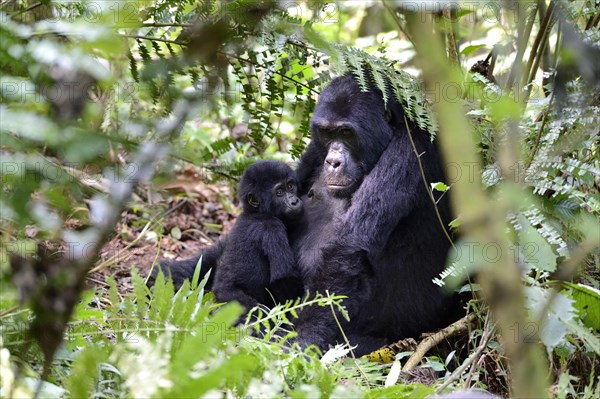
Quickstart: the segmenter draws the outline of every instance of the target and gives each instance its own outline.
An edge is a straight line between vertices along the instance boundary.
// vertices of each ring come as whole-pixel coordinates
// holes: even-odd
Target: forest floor
[[[233,194],[229,184],[225,183],[204,183],[195,169],[187,168],[168,183],[157,187],[150,187],[143,192],[138,193],[137,198],[122,215],[121,220],[116,227],[114,237],[104,247],[93,272],[88,277],[90,283],[101,287],[106,286],[105,280],[109,275],[114,278],[121,293],[132,291],[131,278],[132,272],[135,267],[142,277],[146,277],[155,261],[163,259],[184,259],[192,256],[219,239],[220,235],[228,232],[233,225],[238,213],[232,202]]]

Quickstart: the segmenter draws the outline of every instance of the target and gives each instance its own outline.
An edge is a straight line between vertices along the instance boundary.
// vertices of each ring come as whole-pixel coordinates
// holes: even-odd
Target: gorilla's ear
[[[246,198],[249,205],[255,208],[258,208],[259,206],[259,202],[255,195],[252,193],[248,193]]]

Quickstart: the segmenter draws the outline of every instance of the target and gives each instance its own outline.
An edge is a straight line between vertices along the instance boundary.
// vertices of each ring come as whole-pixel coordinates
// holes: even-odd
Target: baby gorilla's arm
[[[287,235],[287,231],[284,225],[281,221],[277,220],[267,224],[264,227],[262,243],[262,248],[268,259],[270,271],[270,282],[272,283],[278,280],[292,276],[295,272],[296,268],[296,264],[294,255],[289,243]]]

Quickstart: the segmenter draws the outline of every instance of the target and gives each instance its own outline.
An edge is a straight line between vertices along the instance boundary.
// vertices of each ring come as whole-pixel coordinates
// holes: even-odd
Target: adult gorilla
[[[305,284],[310,291],[330,292],[348,296],[344,303],[352,320],[343,327],[352,344],[358,345],[357,354],[368,353],[384,344],[432,330],[445,325],[457,316],[455,302],[444,294],[431,280],[444,268],[449,243],[429,195],[429,182],[445,181],[440,157],[428,134],[409,122],[410,136],[407,130],[403,108],[391,95],[386,108],[380,91],[362,92],[355,78],[350,74],[333,80],[322,93],[311,121],[312,139],[301,159],[297,172],[301,195],[306,194],[315,183],[324,185],[330,200],[322,200],[322,206],[329,207],[336,200],[346,200],[350,206],[342,212],[327,212],[335,221],[324,220],[303,231],[289,233],[305,278]],[[301,344],[317,344],[321,349],[342,339],[329,308],[313,307],[301,313],[296,325]],[[176,285],[192,275],[199,256],[189,260],[162,265],[172,276]],[[204,252],[203,269],[215,266],[226,242],[226,238]],[[437,204],[443,226],[451,219],[446,195]],[[303,256],[303,251],[311,250],[305,242],[320,242],[319,248],[322,256]],[[322,226],[329,222],[335,222],[335,234]],[[422,164],[425,182],[411,141],[411,137]]]
[[[429,182],[445,181],[440,155],[429,135],[408,121],[409,133],[402,106],[391,98],[386,107],[379,91],[362,92],[354,77],[348,75],[336,79],[322,92],[311,122],[312,140],[301,159],[297,174],[302,192],[311,187],[317,179],[324,182],[329,196],[350,199],[350,207],[335,224],[336,232],[334,236],[321,237],[328,243],[323,247],[322,262],[315,262],[311,273],[317,277],[304,280],[310,291],[330,292],[348,296],[345,303],[352,322],[342,326],[352,344],[358,345],[357,352],[362,354],[399,339],[439,328],[458,316],[456,303],[431,282],[443,268],[450,244],[438,219],[429,192]],[[314,307],[303,312],[295,324],[302,343],[322,346],[342,340],[329,308]],[[444,227],[451,219],[446,195],[437,205]],[[422,165],[426,183],[423,179],[411,137]],[[300,257],[300,269],[307,270],[311,265],[303,265]]]

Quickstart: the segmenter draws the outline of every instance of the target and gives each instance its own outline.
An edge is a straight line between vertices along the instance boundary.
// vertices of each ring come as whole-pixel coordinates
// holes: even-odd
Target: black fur
[[[409,138],[402,108],[394,99],[390,98],[386,109],[380,91],[362,92],[353,76],[334,79],[323,92],[315,110],[311,125],[312,140],[301,160],[297,173],[301,189],[312,186],[317,179],[322,179],[330,196],[350,200],[350,206],[337,223],[333,236],[326,232],[319,241],[325,242],[321,257],[313,257],[316,277],[305,281],[308,291],[324,290],[349,297],[344,301],[352,321],[343,326],[360,354],[376,349],[381,342],[392,342],[405,337],[418,335],[445,325],[457,316],[455,302],[431,282],[443,268],[450,245],[438,220],[428,192],[430,182],[445,181],[441,159],[428,134],[409,122],[410,130],[423,166],[427,182],[423,182],[416,156]],[[316,344],[323,348],[342,339],[329,309],[315,307],[302,313],[296,323],[300,341],[305,344]],[[451,219],[446,196],[437,204],[445,227]],[[311,235],[320,233],[309,229]]]
[[[297,195],[297,185],[294,171],[284,163],[273,161],[259,161],[249,167],[242,177],[239,187],[239,199],[243,209],[227,239],[215,276],[212,288],[216,297],[220,302],[239,301],[247,310],[259,304],[273,305],[282,296],[287,296],[286,292],[279,293],[280,281],[285,281],[297,274],[295,258],[288,241],[287,224],[293,223],[299,219],[303,210],[302,202]]]
[[[325,184],[319,179],[302,198],[304,206],[304,214],[302,220],[290,230],[290,241],[296,257],[296,261],[303,280],[308,286],[312,286],[311,281],[318,276],[318,268],[314,266],[323,264],[323,251],[333,240],[337,233],[338,226],[347,210],[350,203],[348,199],[332,197],[327,191]]]

